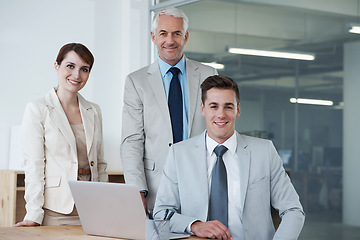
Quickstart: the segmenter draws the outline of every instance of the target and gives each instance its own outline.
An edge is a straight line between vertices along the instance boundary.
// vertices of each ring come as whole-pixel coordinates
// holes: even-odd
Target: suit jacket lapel
[[[198,67],[193,61],[189,60],[186,57],[186,65],[187,81],[188,85],[189,105],[189,137],[191,132],[193,119],[195,114],[195,110],[197,106],[199,97],[200,80],[200,73],[197,71]]]
[[[240,189],[241,209],[244,209],[244,205],[246,197],[248,183],[249,179],[250,167],[250,152],[247,148],[247,144],[244,140],[241,135],[236,132],[237,136],[237,153],[239,161],[240,181]]]
[[[92,145],[93,144],[94,134],[95,123],[94,122],[94,111],[92,111],[92,106],[79,94],[78,93],[78,98],[80,111],[83,123],[86,139],[87,152],[88,156]]]
[[[73,133],[67,118],[58,98],[54,89],[53,89],[45,96],[46,103],[49,109],[50,117],[62,133],[68,142],[76,154],[77,152],[76,145],[76,141]]]
[[[203,131],[205,132],[197,137],[198,139],[194,145],[194,149],[193,147],[194,152],[191,156],[197,156],[196,160],[195,158],[195,163],[197,170],[199,178],[199,183],[201,191],[197,196],[203,198],[203,202],[206,204],[204,209],[208,209],[209,190],[208,189],[208,178],[207,174],[206,147],[205,141],[206,131]]]
[[[158,66],[158,62],[156,61],[150,65],[148,71],[148,78],[149,84],[154,94],[158,104],[163,117],[165,121],[167,126],[171,129],[171,123],[170,116],[168,108],[167,100],[165,92],[161,74]]]

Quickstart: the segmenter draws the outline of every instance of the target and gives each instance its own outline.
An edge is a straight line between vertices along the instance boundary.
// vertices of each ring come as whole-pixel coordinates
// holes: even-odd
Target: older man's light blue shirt
[[[185,57],[183,54],[183,56],[179,62],[174,66],[172,66],[165,62],[159,57],[158,58],[158,63],[163,82],[164,87],[167,99],[168,99],[170,84],[172,77],[172,73],[168,71],[171,67],[176,67],[180,70],[179,75],[178,77],[180,82],[182,91],[183,113],[183,140],[187,139],[189,136],[189,131],[188,127],[189,123],[188,119],[189,105],[188,90],[186,72],[186,66]]]

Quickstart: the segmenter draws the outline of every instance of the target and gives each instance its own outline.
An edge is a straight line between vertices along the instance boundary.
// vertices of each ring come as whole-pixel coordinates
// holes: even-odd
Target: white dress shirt
[[[222,145],[229,149],[224,153],[223,158],[227,173],[228,191],[228,228],[230,232],[235,240],[241,240],[245,239],[243,230],[243,226],[241,221],[241,217],[242,208],[241,210],[240,191],[240,180],[239,161],[238,157],[236,153],[237,147],[237,141],[235,132],[229,139],[225,141]],[[211,187],[212,171],[217,159],[216,154],[212,151],[214,151],[215,147],[219,145],[217,142],[210,138],[208,134],[206,134],[206,140],[207,158],[206,156],[207,165],[208,187],[209,195],[210,197]],[[187,232],[190,233],[191,225],[193,222],[187,227]]]
[[[243,228],[241,220],[241,214],[242,210],[240,204],[240,180],[239,161],[238,157],[236,153],[237,147],[237,143],[236,134],[234,133],[229,139],[225,141],[222,145],[229,149],[224,153],[223,158],[227,173],[228,191],[228,228],[234,239],[245,239],[244,237]],[[210,138],[208,134],[206,134],[207,163],[207,169],[209,192],[209,197],[210,195],[211,187],[212,171],[215,164],[217,160],[217,155],[213,152],[215,147],[219,145],[217,142]]]

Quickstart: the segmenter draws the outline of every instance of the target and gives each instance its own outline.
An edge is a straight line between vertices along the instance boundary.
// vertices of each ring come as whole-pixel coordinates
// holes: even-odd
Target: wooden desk
[[[18,228],[12,227],[0,227],[0,240],[17,240],[21,239],[34,240],[40,240],[44,239],[49,240],[113,240],[116,238],[101,237],[88,235],[83,232],[81,225],[74,226],[51,226],[29,227],[22,227]],[[197,240],[202,239],[194,236],[185,239],[193,240]]]
[[[21,221],[24,217],[26,213],[24,196],[25,190],[25,176],[24,171],[4,170],[0,170],[0,227],[11,227],[17,222]],[[109,182],[121,183],[125,183],[123,172],[115,172],[111,171],[113,172],[108,172],[109,178]]]

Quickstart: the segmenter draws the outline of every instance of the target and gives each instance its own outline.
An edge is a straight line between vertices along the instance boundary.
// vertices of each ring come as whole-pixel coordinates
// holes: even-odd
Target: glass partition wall
[[[342,190],[341,182],[342,176],[342,110],[341,106],[342,98],[341,76],[336,73],[313,75],[302,74],[300,66],[305,64],[294,60],[283,60],[285,65],[289,61],[289,76],[272,77],[267,79],[261,78],[254,78],[247,80],[237,79],[240,88],[241,108],[241,114],[236,123],[236,128],[239,132],[263,138],[271,139],[283,160],[284,165],[290,176],[299,194],[306,213],[311,217],[312,214],[329,215],[341,222]],[[334,106],[326,106],[306,104],[291,103],[289,99],[297,97],[307,99],[325,99],[334,101]],[[331,83],[325,83],[332,76],[330,81],[335,81],[340,83],[337,89],[329,90]],[[313,84],[315,80],[312,78],[318,78],[325,82],[324,87]],[[224,70],[218,73],[233,77]],[[299,68],[297,76],[297,64]],[[298,85],[296,80],[298,77]]]
[[[180,6],[189,17],[189,40],[185,48],[185,54],[188,58],[202,62],[223,64],[223,67],[218,69],[219,74],[226,75],[236,80],[240,89],[241,114],[236,123],[236,130],[242,133],[272,140],[279,153],[296,189],[299,194],[308,218],[318,218],[341,222],[342,200],[342,151],[343,123],[342,119],[343,93],[343,43],[352,40],[353,36],[347,35],[342,28],[347,19],[343,16],[295,7],[263,4],[261,0],[253,1],[216,1],[205,0]],[[315,60],[311,61],[231,54],[227,51],[230,46],[249,48],[286,50],[316,53]],[[294,103],[289,100],[293,98],[299,99],[332,100],[332,105],[321,105]]]

